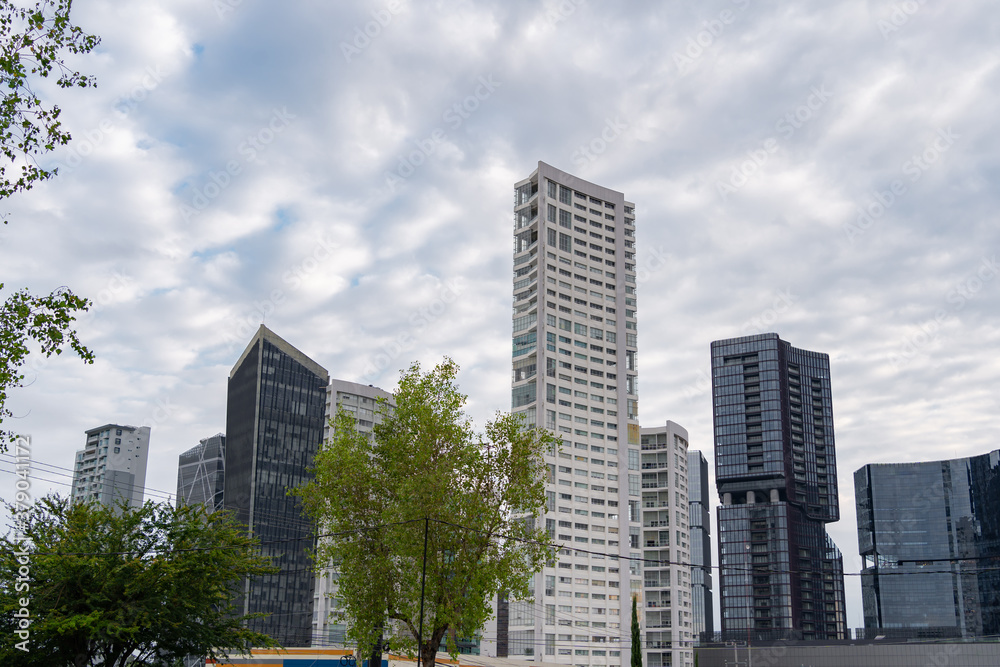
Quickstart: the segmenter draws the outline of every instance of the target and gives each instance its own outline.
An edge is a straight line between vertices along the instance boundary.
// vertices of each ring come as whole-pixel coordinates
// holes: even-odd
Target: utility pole
[[[417,667],[421,666],[422,644],[422,639],[424,615],[424,604],[426,576],[427,553],[429,522],[429,518],[425,517],[425,530],[423,554],[422,580],[421,585],[421,591],[420,614],[418,636],[418,644]]]

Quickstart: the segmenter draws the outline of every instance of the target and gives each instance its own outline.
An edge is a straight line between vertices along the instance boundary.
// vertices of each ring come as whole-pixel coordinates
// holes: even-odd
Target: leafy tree
[[[3,89],[3,99],[0,103],[0,149],[13,166],[0,165],[0,199],[28,190],[37,182],[51,178],[57,172],[39,166],[34,158],[69,142],[71,134],[63,129],[59,119],[61,110],[57,105],[47,106],[31,88],[29,78],[56,76],[57,85],[64,88],[96,86],[95,78],[66,67],[64,59],[67,54],[87,54],[99,44],[101,38],[86,33],[70,21],[71,0],[38,0],[31,6],[19,6],[8,0],[0,0],[0,83]]]
[[[122,505],[114,508],[94,503],[73,503],[54,495],[21,509],[10,507],[17,529],[0,540],[0,665],[80,665],[114,667],[169,664],[188,655],[225,656],[228,651],[246,652],[252,647],[275,645],[269,637],[244,629],[243,619],[232,606],[232,591],[245,575],[261,575],[276,571],[259,552],[258,544],[245,534],[245,528],[225,512],[207,515],[203,505],[175,507],[149,502],[137,509]],[[17,634],[22,607],[31,615],[26,638]]]
[[[631,629],[631,667],[642,667],[642,647],[640,625],[637,610],[637,596],[633,595],[632,600]]]
[[[19,371],[29,353],[28,340],[34,340],[46,357],[60,354],[66,346],[70,347],[87,363],[93,363],[93,353],[82,345],[71,325],[75,318],[74,313],[88,310],[90,304],[88,300],[75,295],[67,289],[60,289],[45,297],[32,296],[25,290],[16,291],[4,302],[0,304],[0,424],[13,415],[5,404],[8,388],[23,386],[24,375]],[[15,433],[9,430],[0,430],[0,451],[6,451],[8,441],[14,441]]]
[[[99,37],[87,34],[70,21],[71,0],[39,0],[28,6],[0,0],[0,89],[3,95],[0,105],[0,151],[10,164],[0,163],[0,199],[28,190],[37,183],[52,178],[57,170],[40,167],[35,158],[68,143],[72,135],[61,126],[59,106],[46,104],[31,87],[31,79],[55,77],[57,85],[64,88],[96,86],[95,78],[66,67],[65,58],[68,54],[87,54],[99,44]],[[43,355],[59,354],[67,343],[89,364],[94,357],[79,341],[70,326],[77,311],[86,311],[91,303],[63,288],[43,297],[32,296],[25,290],[14,292],[0,307],[0,424],[12,414],[5,407],[7,388],[20,386],[24,376],[17,372],[28,352],[25,342],[31,338],[41,345]],[[0,452],[5,450],[14,433],[0,429]]]
[[[335,433],[316,457],[314,480],[299,490],[305,507],[321,528],[337,537],[320,541],[317,551],[317,567],[333,563],[338,573],[338,597],[349,636],[364,656],[384,637],[392,649],[419,653],[422,664],[432,667],[443,638],[455,653],[454,636],[471,637],[491,614],[490,601],[502,589],[521,599],[530,599],[532,575],[555,555],[545,531],[537,524],[545,509],[543,453],[557,446],[557,440],[542,430],[526,428],[520,417],[499,413],[479,436],[462,409],[467,399],[454,384],[459,367],[448,358],[425,375],[416,363],[403,373],[392,404],[380,400],[381,423],[376,423],[371,439],[356,431],[352,416],[340,411],[333,424]]]

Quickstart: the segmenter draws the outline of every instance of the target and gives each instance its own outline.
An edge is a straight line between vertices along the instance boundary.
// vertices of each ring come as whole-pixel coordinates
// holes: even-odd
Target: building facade
[[[71,495],[73,501],[92,501],[111,506],[124,502],[132,507],[142,506],[151,430],[148,426],[139,427],[115,424],[107,424],[86,431],[86,446],[76,454]]]
[[[667,421],[664,427],[641,428],[641,503],[629,498],[629,513],[639,513],[642,526],[640,540],[643,560],[631,563],[642,576],[642,591],[639,595],[645,667],[658,667],[693,664],[694,619],[692,593],[692,568],[687,565],[692,559],[689,525],[689,495],[688,432],[673,421]]]
[[[772,333],[712,342],[711,346],[716,482],[722,504],[718,510],[721,620],[725,640],[813,639],[842,639],[846,631],[842,555],[827,534],[825,525],[839,519],[839,512],[829,356],[795,348]]]
[[[308,473],[323,438],[329,374],[325,369],[262,325],[231,371],[228,383],[224,495],[224,508],[234,510],[237,516],[262,543],[262,553],[281,569],[277,574],[246,579],[240,606],[245,614],[262,613],[266,616],[248,622],[252,629],[269,635],[285,646],[311,646],[315,573],[308,552],[313,546],[314,531],[297,498],[286,493],[309,479]]]
[[[862,584],[865,628],[868,634],[910,637],[979,637],[1000,635],[1000,535],[1000,449],[980,456],[929,462],[865,465],[854,473],[860,555],[863,559]]]
[[[210,437],[200,440],[199,444],[181,454],[178,462],[177,505],[203,504],[210,513],[223,508],[225,469],[225,448],[226,438],[225,434],[220,433]]]
[[[620,558],[641,558],[639,514],[629,515],[629,501],[641,500],[640,437],[637,410],[637,347],[634,207],[622,193],[587,182],[541,162],[527,178],[515,184],[512,340],[512,412],[522,415],[528,425],[547,428],[563,440],[561,448],[546,455],[548,508],[544,521],[550,536],[561,545],[557,560],[536,576],[534,602],[500,602],[494,642],[484,642],[484,651],[518,659],[593,666],[618,665],[629,651],[631,594],[641,592],[642,577]]]
[[[710,514],[710,495],[708,463],[701,451],[689,449],[687,469],[691,565],[692,632],[696,644],[704,642],[712,641],[714,633],[714,608],[712,594],[712,560]]]
[[[333,434],[331,423],[339,408],[354,415],[356,429],[361,433],[370,435],[375,424],[381,423],[382,417],[377,405],[379,399],[384,397],[391,407],[392,395],[377,387],[333,379],[327,387],[326,408],[326,420],[324,442],[328,441]],[[337,572],[332,568],[327,568],[317,574],[314,590],[313,646],[345,648],[346,625],[337,618],[337,607],[335,603]]]

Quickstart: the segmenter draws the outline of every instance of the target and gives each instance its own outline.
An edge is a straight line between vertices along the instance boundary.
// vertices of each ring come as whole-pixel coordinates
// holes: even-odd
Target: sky
[[[830,354],[842,520],[829,527],[849,573],[859,572],[852,473],[864,464],[973,456],[996,449],[1000,383],[1000,195],[1000,104],[1000,16],[994,2],[850,1],[799,3],[730,0],[663,2],[412,0],[265,3],[259,0],[76,1],[75,23],[103,38],[98,49],[69,63],[97,77],[98,88],[63,90],[43,81],[35,89],[58,106],[74,141],[43,158],[42,165],[61,167],[57,178],[0,203],[0,282],[42,294],[65,285],[95,302],[77,329],[97,361],[34,356],[26,369],[28,386],[11,393],[12,427],[31,436],[34,461],[70,469],[87,429],[111,422],[152,426],[147,487],[161,498],[176,492],[177,455],[225,428],[227,375],[261,321],[341,379],[393,389],[402,367],[454,357],[477,425],[510,406],[513,186],[543,162],[624,194],[636,204],[641,423],[649,427],[672,420],[689,429],[691,445],[712,458],[709,342],[772,330],[797,347]],[[859,577],[847,576],[848,625],[862,628]],[[33,483],[32,493],[68,492],[67,478],[54,469]],[[15,478],[1,474],[0,496],[12,498]]]

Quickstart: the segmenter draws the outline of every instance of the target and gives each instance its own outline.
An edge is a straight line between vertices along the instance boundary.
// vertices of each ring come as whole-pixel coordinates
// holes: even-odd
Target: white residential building
[[[86,446],[76,454],[71,496],[74,501],[94,501],[109,505],[113,505],[123,501],[134,507],[142,506],[151,428],[147,426],[140,427],[112,424],[86,430]]]
[[[634,207],[622,193],[588,182],[539,161],[536,171],[515,185],[513,287],[512,410],[531,424],[548,429],[562,439],[562,448],[544,457],[549,471],[545,525],[551,538],[561,545],[557,560],[536,576],[534,602],[499,601],[497,620],[486,627],[482,653],[515,659],[592,666],[618,665],[627,659],[630,643],[631,594],[640,594],[640,430],[637,416],[637,347]]]
[[[689,508],[688,432],[670,420],[663,426],[641,429],[642,505],[643,592],[639,612],[644,644],[644,667],[691,667],[693,663],[694,619],[693,612]]]

